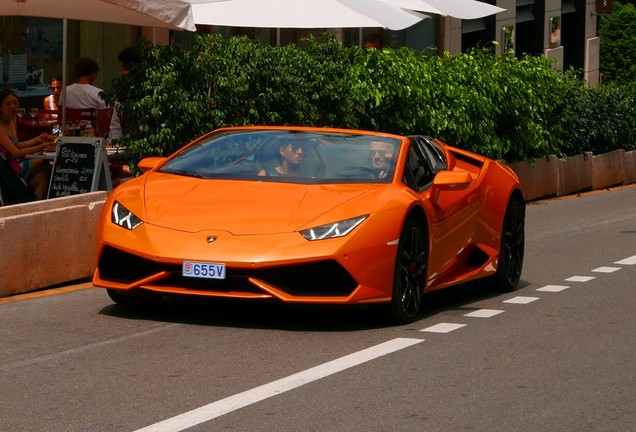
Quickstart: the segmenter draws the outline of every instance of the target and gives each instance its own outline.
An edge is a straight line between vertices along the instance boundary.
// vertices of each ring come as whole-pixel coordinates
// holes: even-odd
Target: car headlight
[[[358,225],[368,217],[368,215],[364,215],[353,218],[327,224],[300,231],[304,238],[311,241],[318,240],[336,238],[345,236],[358,226]]]
[[[120,202],[115,201],[112,208],[112,213],[111,218],[112,222],[119,226],[130,230],[134,229],[143,223],[142,221],[125,207],[119,203]]]

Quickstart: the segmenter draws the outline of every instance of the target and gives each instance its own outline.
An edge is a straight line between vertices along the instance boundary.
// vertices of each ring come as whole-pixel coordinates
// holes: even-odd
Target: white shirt
[[[113,111],[110,124],[110,128],[108,136],[112,140],[121,138],[122,132],[120,121],[117,112],[117,103]]]
[[[97,110],[102,110],[108,108],[103,99],[99,98],[99,94],[102,90],[90,84],[81,84],[75,83],[66,87],[66,107],[73,109],[81,109],[94,108]]]

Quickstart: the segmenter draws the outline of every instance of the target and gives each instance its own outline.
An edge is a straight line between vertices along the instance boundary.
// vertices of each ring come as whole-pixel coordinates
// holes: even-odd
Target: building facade
[[[599,82],[599,40],[597,36],[597,14],[611,10],[611,0],[481,0],[507,10],[496,15],[474,20],[464,20],[434,15],[407,29],[400,31],[377,29],[272,29],[205,27],[200,31],[220,33],[227,35],[245,35],[262,43],[279,44],[298,43],[310,33],[318,38],[326,31],[334,31],[346,45],[363,45],[371,33],[381,33],[384,46],[396,48],[404,46],[420,51],[460,53],[477,46],[489,46],[495,41],[494,50],[498,55],[512,50],[517,57],[527,54],[534,55],[542,54],[553,60],[556,68],[567,70],[571,68],[582,72],[583,78],[592,85]],[[177,40],[186,45],[189,34],[175,34]]]
[[[318,39],[327,31],[335,32],[344,44],[363,46],[371,34],[381,37],[383,46],[397,48],[405,46],[415,50],[437,54],[445,52],[456,54],[478,46],[493,46],[496,54],[513,51],[515,56],[542,54],[554,60],[555,68],[582,70],[582,77],[592,85],[599,82],[599,40],[597,33],[597,13],[611,11],[611,0],[483,0],[507,11],[477,20],[462,20],[434,15],[407,29],[400,31],[367,28],[361,29],[275,29],[198,26],[198,33],[220,33],[227,36],[244,35],[261,43],[278,44],[300,43],[310,33]],[[0,86],[15,88],[27,106],[32,98],[34,105],[49,92],[50,78],[62,75],[62,20],[24,17],[1,17],[0,44]],[[66,67],[68,81],[73,82],[73,64],[78,57],[89,56],[95,58],[102,68],[96,85],[107,90],[121,70],[116,57],[121,49],[135,44],[138,37],[142,36],[156,43],[173,43],[188,48],[195,38],[192,33],[69,20],[68,31],[68,63]]]
[[[606,11],[608,1],[586,0],[497,0],[496,5],[507,11],[481,20],[465,21],[448,18],[442,20],[444,38],[441,42],[440,46],[452,53],[458,53],[482,41],[495,40],[499,42],[496,51],[499,55],[507,49],[512,49],[517,57],[526,53],[534,55],[543,54],[554,60],[557,68],[583,70],[583,78],[591,84],[597,84],[599,80],[599,39],[597,35],[597,14]]]

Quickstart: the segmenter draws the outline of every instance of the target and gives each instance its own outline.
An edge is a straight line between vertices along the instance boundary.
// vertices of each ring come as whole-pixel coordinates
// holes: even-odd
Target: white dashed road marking
[[[464,315],[464,316],[469,317],[485,318],[489,318],[504,312],[504,310],[482,309],[475,311]]]
[[[615,262],[615,264],[624,265],[635,265],[636,263],[636,255],[633,256],[628,258]]]
[[[442,333],[448,333],[455,330],[465,326],[467,325],[465,324],[445,323],[441,323],[436,325],[422,329],[421,332]]]
[[[541,299],[538,297],[532,297],[518,296],[507,300],[503,301],[503,303],[516,304],[528,304],[535,301]]]
[[[575,276],[565,279],[565,281],[572,282],[587,282],[592,280],[596,278],[595,277],[585,276]]]
[[[569,286],[555,285],[547,285],[545,286],[536,290],[536,291],[549,292],[560,292],[564,290],[569,288]]]
[[[135,432],[178,432],[200,424],[255,403],[297,388],[304,385],[372,360],[423,342],[425,339],[407,338],[397,338],[381,344],[356,352],[326,363],[255,388],[223,399],[143,428]]]
[[[621,268],[617,267],[598,267],[600,268],[593,269],[592,272],[605,273],[612,273],[616,271],[621,270]]]
[[[397,338],[375,346],[340,358],[238,394],[223,399],[135,431],[136,432],[178,432],[200,424],[258,402],[372,360],[423,342],[423,339],[409,338]],[[421,332],[440,333],[448,333],[466,326],[466,324],[450,323],[440,323],[420,330]],[[488,318],[501,314],[505,310],[485,309],[480,309],[463,315],[467,317]],[[510,304],[528,304],[540,299],[540,297],[517,296],[502,302]],[[562,285],[547,285],[536,290],[543,292],[560,292],[570,287]],[[587,282],[596,278],[589,276],[572,276],[564,281],[573,282]],[[591,271],[598,273],[612,273],[621,269],[617,267],[600,267]],[[619,265],[636,265],[636,255],[613,263]]]

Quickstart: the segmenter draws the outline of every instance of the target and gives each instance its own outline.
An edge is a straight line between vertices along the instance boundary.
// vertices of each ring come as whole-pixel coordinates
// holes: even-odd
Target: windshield
[[[230,130],[220,131],[204,138],[182,151],[160,168],[160,172],[184,175],[196,177],[262,181],[273,181],[299,183],[388,183],[392,179],[400,146],[400,139],[354,133],[288,130],[252,130]]]

